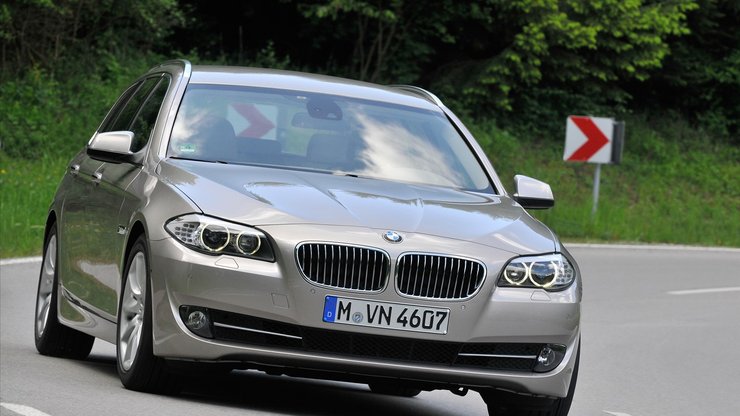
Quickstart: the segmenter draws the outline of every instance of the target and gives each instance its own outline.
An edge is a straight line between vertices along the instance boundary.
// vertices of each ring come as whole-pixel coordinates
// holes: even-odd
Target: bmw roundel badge
[[[401,235],[398,233],[394,231],[387,231],[383,236],[384,239],[389,242],[394,243],[400,243],[403,239]]]

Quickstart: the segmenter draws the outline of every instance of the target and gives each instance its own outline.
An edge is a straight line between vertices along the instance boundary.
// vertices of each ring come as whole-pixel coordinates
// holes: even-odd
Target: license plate
[[[323,317],[323,322],[351,325],[421,332],[440,334],[447,334],[449,318],[449,309],[383,302],[370,301],[360,299],[326,296]]]

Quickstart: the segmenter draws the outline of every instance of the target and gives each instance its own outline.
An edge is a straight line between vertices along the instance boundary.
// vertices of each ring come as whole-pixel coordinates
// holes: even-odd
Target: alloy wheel
[[[50,310],[52,306],[52,297],[54,286],[56,267],[56,260],[57,244],[56,235],[52,235],[48,242],[42,266],[40,281],[38,288],[36,314],[36,323],[35,328],[37,337],[40,338],[43,334],[47,326]]]
[[[121,366],[125,371],[131,369],[138,352],[141,342],[142,331],[144,322],[146,287],[147,271],[146,258],[143,252],[137,252],[133,259],[129,268],[121,304],[121,313],[119,334],[119,358]]]

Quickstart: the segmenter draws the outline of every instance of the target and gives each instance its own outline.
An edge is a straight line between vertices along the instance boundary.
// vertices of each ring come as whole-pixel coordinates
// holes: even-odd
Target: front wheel
[[[155,393],[175,394],[180,390],[181,384],[168,370],[164,359],[153,355],[153,345],[151,291],[148,248],[144,235],[138,237],[128,254],[124,271],[123,289],[119,305],[117,332],[117,367],[120,378],[124,387],[131,390]]]
[[[574,395],[578,375],[580,356],[580,342],[568,392],[566,397],[553,399],[549,398],[543,398],[521,395],[498,390],[486,391],[479,392],[487,405],[490,416],[567,416],[571,406]]]
[[[57,232],[56,224],[52,224],[45,240],[44,253],[39,279],[35,312],[34,332],[35,336],[35,345],[40,354],[67,358],[84,359],[90,354],[95,338],[59,323],[58,316],[58,255]]]

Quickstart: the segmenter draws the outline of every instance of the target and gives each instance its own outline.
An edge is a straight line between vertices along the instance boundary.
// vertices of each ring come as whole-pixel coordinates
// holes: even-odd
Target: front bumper
[[[169,359],[210,362],[232,362],[248,367],[261,368],[265,367],[319,371],[331,378],[387,377],[419,382],[475,388],[496,387],[530,394],[564,397],[567,393],[576,357],[580,332],[580,279],[565,291],[549,293],[542,290],[494,287],[501,267],[514,255],[479,245],[429,236],[406,236],[403,246],[384,244],[375,231],[302,227],[297,233],[294,225],[288,237],[273,240],[277,262],[271,263],[227,256],[209,256],[191,251],[170,238],[151,242],[154,354]],[[279,322],[313,330],[340,331],[344,333],[430,342],[461,343],[522,343],[561,344],[567,347],[564,359],[555,369],[546,373],[495,370],[447,364],[358,356],[272,345],[261,345],[199,337],[186,328],[180,317],[179,308],[183,305],[191,305]],[[455,301],[437,301],[405,298],[395,291],[391,270],[390,282],[382,292],[374,294],[352,292],[316,286],[304,279],[297,267],[294,255],[295,246],[302,241],[315,240],[318,234],[326,241],[352,241],[357,244],[380,247],[394,259],[403,252],[424,250],[429,247],[444,247],[448,253],[461,253],[485,262],[488,274],[481,290],[471,299]],[[449,331],[443,335],[323,323],[324,298],[328,295],[354,297],[377,301],[450,308]],[[286,225],[263,230],[274,237],[286,234]]]

